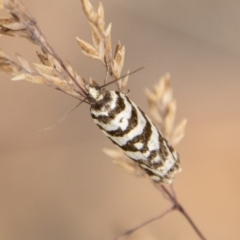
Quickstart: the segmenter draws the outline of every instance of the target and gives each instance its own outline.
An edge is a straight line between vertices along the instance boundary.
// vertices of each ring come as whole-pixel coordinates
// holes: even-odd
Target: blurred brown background
[[[235,240],[240,239],[240,173],[240,147],[239,143],[240,121],[240,1],[210,1],[175,1],[169,0],[153,1],[137,1],[103,0],[107,22],[113,22],[112,39],[115,44],[119,39],[126,47],[126,56],[124,72],[145,66],[144,70],[132,76],[129,86],[132,99],[147,112],[147,104],[143,92],[146,87],[152,87],[164,73],[170,72],[175,95],[178,105],[178,121],[185,117],[188,121],[186,136],[177,148],[182,160],[183,172],[177,176],[174,184],[178,197],[208,239]],[[54,125],[77,101],[46,86],[32,84],[25,82],[10,82],[10,76],[1,75],[0,104],[0,240],[76,240],[111,239],[118,234],[162,212],[169,204],[147,179],[140,179],[123,172],[113,165],[108,157],[101,151],[102,147],[112,147],[111,143],[92,122],[87,105],[79,107],[58,127],[49,131],[37,132],[37,130]],[[104,68],[100,63],[83,56],[75,40],[75,35],[90,42],[90,29],[81,8],[80,0],[40,0],[25,0],[24,2],[36,18],[49,41],[62,58],[70,61],[77,71],[85,78],[92,77],[101,83],[104,77]],[[185,220],[179,213],[175,212],[137,232],[130,239],[165,239],[194,240],[198,238]],[[23,39],[1,37],[1,47],[12,55],[16,52],[31,61],[38,62],[35,51],[39,49]],[[96,6],[98,1],[91,1]]]

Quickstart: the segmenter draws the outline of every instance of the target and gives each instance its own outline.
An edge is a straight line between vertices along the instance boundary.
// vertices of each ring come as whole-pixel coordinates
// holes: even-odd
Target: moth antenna
[[[129,73],[122,76],[121,77],[107,83],[101,86],[97,87],[97,89],[100,89],[109,85],[120,80],[121,79],[125,77],[133,74],[143,69],[145,67],[141,67],[137,69],[132,72]]]
[[[37,131],[38,132],[46,131],[51,130],[56,127],[60,125],[67,117],[71,112],[72,112],[79,106],[84,102],[86,102],[87,96],[86,98],[77,103],[77,104],[66,113],[59,119],[57,123],[49,127],[44,128]]]

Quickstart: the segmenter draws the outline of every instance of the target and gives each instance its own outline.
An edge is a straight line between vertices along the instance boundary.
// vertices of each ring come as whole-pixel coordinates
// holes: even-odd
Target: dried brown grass
[[[25,38],[34,44],[38,45],[42,51],[41,53],[37,52],[40,63],[31,63],[16,53],[16,61],[12,59],[2,50],[0,50],[0,69],[6,73],[12,74],[12,80],[15,81],[23,80],[38,84],[46,84],[53,88],[69,95],[83,102],[86,95],[86,80],[75,71],[69,62],[63,61],[48,42],[39,27],[36,21],[23,4],[17,0],[0,0],[0,7],[9,13],[9,18],[0,18],[0,33],[9,36]],[[77,37],[77,41],[83,53],[88,57],[102,62],[106,70],[106,81],[109,74],[113,80],[119,79],[124,63],[125,51],[125,47],[118,43],[113,52],[111,38],[111,24],[105,27],[104,9],[101,2],[96,10],[88,0],[81,0],[83,10],[89,22],[92,32],[92,45]],[[167,74],[154,86],[153,90],[146,89],[146,94],[152,119],[166,138],[174,146],[178,144],[184,136],[186,124],[186,120],[183,120],[175,127],[176,107],[176,101],[173,97],[173,91],[171,87],[169,74]],[[175,193],[163,186],[156,186],[167,198],[172,203],[172,207],[159,215],[124,233],[116,239],[123,239],[138,229],[153,221],[161,218],[166,214],[174,210],[177,210],[182,213],[201,239],[206,239],[204,237],[177,199]],[[114,163],[129,173],[138,176],[146,176],[137,164],[127,158],[122,151],[114,149],[104,149],[105,153],[112,158]],[[128,80],[128,75],[124,78],[116,81],[118,91],[126,92]]]

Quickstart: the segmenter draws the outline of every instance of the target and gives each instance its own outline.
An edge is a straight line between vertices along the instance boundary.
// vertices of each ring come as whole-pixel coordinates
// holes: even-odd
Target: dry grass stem
[[[4,72],[12,75],[12,80],[17,81],[24,80],[32,83],[45,84],[53,88],[69,95],[79,100],[79,105],[83,102],[89,103],[86,97],[87,95],[86,82],[74,69],[69,62],[63,61],[50,45],[35,20],[24,5],[19,0],[0,0],[0,9],[4,9],[10,16],[7,18],[0,18],[0,34],[15,37],[25,38],[39,47],[40,51],[36,53],[39,59],[39,63],[30,63],[20,55],[16,53],[16,60],[11,59],[3,50],[0,50],[0,70]],[[77,37],[77,41],[82,51],[86,56],[99,61],[103,64],[106,70],[106,81],[109,74],[113,80],[119,79],[124,64],[125,52],[125,48],[119,41],[113,52],[111,38],[111,22],[106,28],[105,23],[104,7],[100,1],[97,10],[93,7],[89,0],[81,0],[83,10],[89,22],[92,32],[92,43],[89,43]],[[155,85],[153,90],[146,89],[146,93],[150,111],[151,117],[162,133],[172,145],[176,145],[181,141],[184,136],[186,125],[186,120],[183,120],[175,127],[176,109],[176,101],[173,97],[173,91],[170,82],[170,76],[167,74]],[[206,239],[178,201],[174,192],[172,193],[163,185],[157,185],[158,189],[162,192],[172,204],[172,207],[161,214],[128,231],[116,239],[124,238],[151,222],[155,220],[160,219],[168,213],[174,210],[178,210],[184,216],[201,239]],[[137,164],[125,156],[121,150],[105,148],[104,151],[108,156],[112,158],[114,163],[125,171],[136,176],[146,176],[146,174],[139,168]],[[129,74],[115,82],[119,91],[126,92]],[[94,83],[94,80],[90,79],[90,83]]]
[[[85,55],[94,59],[99,60],[103,63],[107,70],[107,71],[114,80],[120,77],[124,62],[125,51],[125,47],[118,43],[115,49],[114,56],[113,55],[112,45],[111,40],[111,22],[105,30],[105,24],[104,11],[102,3],[100,2],[97,10],[96,11],[88,0],[81,0],[84,12],[86,16],[89,21],[90,26],[92,29],[92,36],[93,44],[90,44],[84,41],[79,38],[77,38],[78,43],[81,47],[82,51]],[[124,91],[126,87],[126,80],[124,85],[123,83],[124,80],[120,79],[117,83],[118,90]]]
[[[170,81],[170,76],[171,75],[167,74],[160,79],[159,83],[155,85],[153,90],[146,89],[145,93],[147,97],[151,116],[153,120],[163,134],[168,140],[171,145],[176,146],[181,140],[184,136],[186,125],[186,119],[182,120],[175,128],[174,126],[176,115],[176,101],[173,97],[173,92]]]
[[[139,168],[138,164],[128,158],[120,149],[108,148],[104,148],[103,150],[106,155],[113,159],[113,163],[117,166],[122,170],[127,173],[132,174],[139,177],[147,176],[143,170]]]
[[[0,67],[2,71],[13,74],[13,80],[25,80],[33,83],[46,84],[51,87],[52,87],[80,100],[84,99],[85,93],[84,81],[76,72],[69,63],[64,64],[61,58],[55,53],[53,49],[48,43],[45,37],[38,26],[36,21],[21,2],[16,0],[5,0],[1,2],[1,6],[10,14],[10,18],[4,18],[0,19],[0,34],[16,37],[22,37],[37,45],[42,49],[42,53],[37,52],[37,56],[39,57],[41,64],[33,64],[33,68],[28,61],[18,55],[17,56],[18,63],[8,57],[4,51],[0,51],[1,62]]]
[[[175,208],[174,206],[166,210],[159,215],[148,220],[129,230],[125,232],[113,240],[123,240],[127,238],[128,236],[132,234],[136,231],[153,222],[157,220],[160,220],[161,219],[166,215],[176,209]]]

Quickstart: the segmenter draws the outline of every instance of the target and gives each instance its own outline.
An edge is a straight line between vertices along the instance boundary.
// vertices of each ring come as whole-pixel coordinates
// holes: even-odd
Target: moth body
[[[87,85],[87,88],[91,105],[90,112],[95,123],[112,142],[121,148],[128,157],[136,162],[154,181],[162,183],[171,183],[174,176],[177,172],[181,171],[181,167],[178,155],[168,143],[166,139],[164,138],[150,119],[142,110],[123,93],[116,91],[104,91],[95,86]]]

